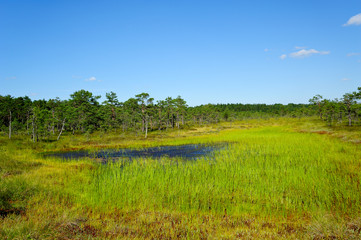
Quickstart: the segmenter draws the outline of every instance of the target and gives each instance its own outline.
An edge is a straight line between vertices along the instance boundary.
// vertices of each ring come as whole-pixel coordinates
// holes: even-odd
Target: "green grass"
[[[343,128],[325,127],[323,123],[309,119],[270,119],[218,124],[195,129],[164,132],[151,132],[148,139],[130,134],[109,134],[95,133],[90,136],[77,136],[65,135],[60,142],[42,142],[34,144],[27,139],[16,137],[11,141],[0,138],[0,232],[0,239],[142,239],[146,238],[169,239],[185,238],[192,239],[256,239],[359,239],[361,228],[360,212],[361,148],[355,143],[361,131],[356,127],[353,131]],[[118,162],[106,165],[97,164],[88,159],[76,161],[62,161],[58,159],[43,159],[39,153],[49,151],[128,147],[139,148],[152,146],[215,142],[230,142],[227,147],[216,152],[214,156],[186,162],[180,159],[140,159],[130,162]]]
[[[140,160],[129,163],[116,163],[101,167],[96,171],[85,200],[95,205],[124,209],[149,209],[159,211],[165,209],[172,211],[198,212],[220,214],[226,212],[233,215],[252,214],[264,216],[285,216],[297,214],[310,214],[329,212],[356,217],[360,212],[361,195],[359,190],[360,172],[361,163],[359,157],[361,153],[356,146],[343,143],[325,136],[289,132],[282,128],[266,128],[246,131],[238,130],[228,132],[219,138],[223,141],[227,140],[232,143],[229,147],[216,153],[215,160],[206,158],[193,162],[183,162],[165,158],[159,161],[155,160]]]

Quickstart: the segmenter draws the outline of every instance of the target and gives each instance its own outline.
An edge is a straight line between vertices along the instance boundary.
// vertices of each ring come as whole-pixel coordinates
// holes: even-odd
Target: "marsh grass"
[[[142,159],[128,163],[124,162],[111,164],[100,167],[95,171],[93,180],[86,199],[93,204],[123,209],[150,209],[159,211],[165,208],[173,211],[224,213],[239,215],[250,213],[265,216],[302,214],[306,213],[311,215],[316,212],[331,212],[356,216],[360,211],[361,196],[359,192],[360,170],[359,151],[357,146],[349,145],[340,142],[323,136],[290,132],[281,128],[264,128],[245,132],[237,130],[228,132],[219,138],[233,142],[228,148],[217,152],[213,159],[203,158],[193,162],[176,161],[165,158],[160,160]]]
[[[286,119],[257,120],[219,124],[193,129],[162,132],[151,132],[148,140],[129,134],[113,134],[95,133],[89,136],[73,136],[65,134],[59,142],[40,142],[33,144],[29,139],[15,136],[12,141],[0,138],[0,209],[7,212],[0,219],[0,239],[113,239],[117,238],[132,239],[175,239],[179,238],[198,239],[214,238],[219,239],[310,239],[356,239],[360,238],[361,221],[359,220],[361,196],[360,192],[361,154],[360,146],[355,144],[361,131],[326,127],[322,123],[309,119]],[[53,151],[86,149],[95,151],[100,148],[141,148],[168,145],[193,144],[211,144],[216,142],[229,142],[228,147],[218,151],[212,156],[186,162],[181,159],[138,159],[130,162],[122,161],[103,165],[87,159],[65,161],[54,158],[43,159],[39,153]]]

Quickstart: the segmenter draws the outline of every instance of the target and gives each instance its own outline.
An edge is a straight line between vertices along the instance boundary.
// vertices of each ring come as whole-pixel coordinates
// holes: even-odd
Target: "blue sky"
[[[159,1],[155,0],[103,1],[31,1],[1,0],[0,5],[0,95],[27,96],[33,99],[46,99],[53,98],[68,99],[70,94],[77,90],[84,89],[104,97],[106,92],[114,91],[121,102],[142,92],[146,92],[157,100],[181,95],[190,106],[211,103],[305,103],[317,93],[327,98],[340,98],[344,93],[354,91],[361,86],[361,14],[361,0],[335,1],[314,0],[310,1],[271,1],[265,0],[241,1],[237,0],[215,1]]]

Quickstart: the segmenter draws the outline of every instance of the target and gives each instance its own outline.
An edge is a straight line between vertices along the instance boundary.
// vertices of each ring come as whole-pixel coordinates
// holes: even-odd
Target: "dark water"
[[[80,151],[72,151],[66,152],[48,153],[43,155],[46,157],[59,157],[65,160],[72,159],[76,159],[88,157],[88,158],[92,158],[105,163],[110,160],[114,161],[118,159],[146,158],[146,157],[155,158],[167,157],[174,158],[182,158],[186,160],[194,160],[200,157],[205,156],[210,156],[214,151],[225,147],[226,144],[215,144],[211,145],[199,144],[186,144],[188,145],[169,146],[165,146],[155,147],[140,149],[106,149],[100,150],[96,152]]]

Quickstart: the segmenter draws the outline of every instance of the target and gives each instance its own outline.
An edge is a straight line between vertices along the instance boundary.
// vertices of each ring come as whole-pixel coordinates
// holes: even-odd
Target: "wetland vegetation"
[[[46,100],[43,111],[31,103],[23,120],[12,117],[10,123],[5,110],[0,141],[0,239],[177,239],[181,238],[198,239],[359,239],[361,235],[361,196],[360,192],[361,168],[361,129],[358,121],[359,95],[355,93],[350,115],[347,106],[334,111],[327,107],[329,103],[317,97],[312,104],[285,111],[242,111],[209,106],[214,110],[207,112],[186,107],[177,113],[176,107],[172,107],[173,114],[168,115],[166,107],[162,113],[150,111],[157,108],[139,96],[136,119],[125,123],[119,115],[112,121],[112,113],[125,111],[122,104],[112,110],[112,106],[94,104],[98,109],[109,110],[102,121],[111,121],[92,125],[92,119],[75,117],[70,120],[67,116],[59,117],[66,112],[49,109]],[[194,161],[186,161],[178,155],[163,154],[174,147],[176,151],[193,150],[191,146],[198,146],[198,150],[209,152],[209,146],[220,146],[211,149],[213,154],[198,155]],[[65,159],[56,155],[44,157],[44,152],[57,153],[65,151],[85,153],[81,159]],[[132,161],[108,161],[105,165],[93,160],[93,156],[98,159],[128,159],[132,156]],[[121,151],[127,155],[121,155],[113,149],[132,149]],[[157,151],[156,157],[147,157]],[[352,123],[349,127],[349,115]]]
[[[190,144],[182,145],[164,146],[150,147],[138,149],[127,148],[111,149],[103,149],[96,151],[88,151],[84,150],[80,151],[67,151],[51,153],[44,153],[43,156],[46,157],[58,157],[67,160],[84,158],[87,157],[91,159],[99,160],[104,163],[111,161],[118,161],[122,160],[129,161],[136,158],[153,158],[155,159],[164,157],[173,158],[178,158],[184,160],[196,160],[196,159],[206,155],[212,155],[213,151],[226,147],[227,144],[223,143],[216,144]]]

